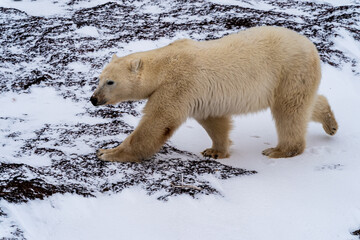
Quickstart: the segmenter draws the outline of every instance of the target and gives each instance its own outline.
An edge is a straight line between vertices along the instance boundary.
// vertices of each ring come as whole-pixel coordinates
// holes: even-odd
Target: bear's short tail
[[[332,136],[337,132],[338,128],[338,124],[336,120],[333,112],[325,96],[319,95],[318,95],[314,106],[311,118],[311,120],[317,122],[321,123],[326,133]]]

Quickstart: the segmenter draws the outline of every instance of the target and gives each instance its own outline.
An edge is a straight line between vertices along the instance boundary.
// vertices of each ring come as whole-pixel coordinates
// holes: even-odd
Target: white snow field
[[[269,110],[255,114],[234,117],[234,128],[230,136],[233,142],[230,159],[215,160],[220,164],[236,169],[244,169],[258,172],[249,175],[220,178],[215,174],[209,173],[194,175],[194,186],[201,180],[216,191],[205,194],[176,194],[162,201],[161,197],[167,194],[169,188],[164,187],[149,193],[152,183],[132,184],[119,190],[102,190],[101,186],[118,181],[128,173],[138,171],[136,167],[119,163],[105,166],[107,172],[91,177],[91,169],[75,178],[65,178],[77,171],[43,170],[73,161],[83,164],[81,159],[94,153],[101,143],[124,139],[129,132],[117,132],[110,136],[85,134],[74,137],[70,141],[63,135],[80,126],[94,126],[98,124],[113,124],[112,119],[90,114],[94,109],[88,101],[96,81],[75,87],[64,81],[58,85],[53,85],[47,80],[18,91],[11,81],[1,85],[5,89],[0,95],[0,239],[59,240],[136,239],[167,240],[171,239],[188,240],[350,240],[359,239],[360,215],[360,43],[348,29],[339,27],[334,21],[335,35],[331,35],[332,49],[336,49],[345,56],[345,60],[337,59],[338,53],[324,53],[325,59],[331,59],[322,63],[322,80],[319,92],[327,97],[339,124],[339,129],[335,136],[328,136],[319,123],[309,123],[306,150],[300,156],[284,159],[271,159],[261,154],[262,150],[276,145],[277,139],[275,127]],[[211,145],[211,139],[195,120],[189,119],[174,135],[169,142],[170,146],[190,153],[171,152],[168,157],[165,152],[155,156],[147,165],[156,165],[163,158],[174,164],[173,157],[182,161],[201,161],[200,152]],[[72,6],[69,1],[17,1],[5,0],[0,3],[1,8],[14,8],[25,12],[29,16],[40,16],[45,19],[52,17],[67,17],[81,9],[96,7],[112,1],[80,1]],[[178,38],[187,37],[206,39],[208,32],[191,32],[187,30],[179,30],[170,35],[152,39],[135,39],[105,48],[105,52],[97,51],[88,52],[85,56],[108,60],[113,52],[119,55],[161,47]],[[23,169],[18,179],[39,179],[55,192],[37,197],[37,188],[23,194],[12,192],[7,181],[14,183],[15,170],[9,170],[9,166]],[[119,4],[129,4],[136,8],[141,8],[146,20],[153,11],[155,15],[172,10],[176,4],[197,5],[196,0],[181,3],[141,1],[126,3],[119,1]],[[236,6],[264,11],[286,12],[287,8],[270,1],[228,1],[212,0],[211,3],[229,7]],[[67,64],[64,69],[90,81],[99,74],[104,64],[93,65],[85,59],[77,59]],[[22,74],[30,72],[48,59],[39,57],[32,62],[22,63],[22,68],[17,68],[16,63],[8,63],[0,66],[4,78],[14,81]],[[68,35],[83,39],[112,39],[108,31],[94,25],[79,25]],[[319,1],[312,2],[336,8],[351,6],[357,9],[356,14],[360,16],[360,3],[356,1]],[[134,128],[142,116],[138,114],[121,115],[121,120]],[[299,16],[313,14],[294,4],[290,9],[296,24]],[[23,48],[8,49],[2,44],[0,55],[5,56],[10,52],[27,53]],[[49,74],[55,82],[66,76],[40,68],[45,77]],[[37,154],[35,150],[26,148],[27,144],[40,150],[44,148],[55,149],[52,153]],[[169,172],[165,166],[151,181],[161,180]],[[143,102],[130,106],[137,113],[145,106]],[[218,36],[235,31],[219,29],[214,35]],[[214,15],[193,17],[204,19],[218,16],[215,11]],[[76,186],[74,192],[65,189],[72,184]],[[60,145],[53,138],[65,139]],[[360,32],[360,21],[358,16],[356,26]],[[75,96],[68,98],[64,95],[72,92]],[[91,159],[90,163],[97,165],[97,160]],[[44,5],[48,12],[39,11]],[[19,21],[27,16],[19,14]],[[177,175],[176,165],[172,171]],[[42,144],[30,145],[37,141]],[[174,180],[166,180],[168,185]],[[314,38],[317,43],[323,40]]]
[[[158,201],[155,196],[149,196],[137,186],[117,194],[107,195],[99,195],[94,198],[86,198],[69,194],[63,195],[58,194],[43,200],[36,200],[21,204],[12,204],[2,201],[0,203],[10,218],[15,220],[24,232],[24,236],[29,239],[195,239],[332,239],[358,239],[349,233],[359,228],[360,216],[360,165],[359,161],[360,131],[358,126],[360,97],[357,91],[360,87],[358,79],[347,72],[324,66],[323,70],[324,78],[319,92],[327,95],[339,121],[339,131],[333,138],[325,135],[320,124],[310,123],[307,141],[307,149],[302,155],[289,159],[270,159],[260,154],[263,149],[276,143],[276,132],[269,112],[235,118],[232,139],[234,143],[230,159],[217,160],[225,164],[258,171],[254,176],[236,178],[225,181],[210,178],[209,181],[218,188],[223,196],[202,196],[197,199],[186,196],[180,196],[165,202]],[[211,143],[205,132],[194,121],[190,120],[182,126],[171,140],[174,145],[195,152],[199,152]],[[0,233],[7,234],[4,229]]]

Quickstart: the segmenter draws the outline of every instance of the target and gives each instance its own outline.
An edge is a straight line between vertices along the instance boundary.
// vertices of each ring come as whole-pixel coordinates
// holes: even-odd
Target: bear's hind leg
[[[206,119],[196,119],[202,125],[209,135],[213,142],[212,147],[205,150],[202,153],[203,156],[212,158],[216,159],[221,158],[227,158],[230,156],[229,152],[229,148],[231,141],[229,138],[229,133],[232,127],[231,120],[231,116],[225,116],[221,117],[209,117]]]
[[[326,98],[327,97],[321,96],[323,95],[318,95],[314,106],[311,118],[311,120],[317,122],[321,123],[326,133],[332,136],[337,132],[338,126],[337,122],[329,104]]]
[[[275,120],[278,136],[278,143],[277,147],[264,150],[262,154],[272,158],[283,158],[292,157],[300,154],[304,151],[306,143],[305,142],[306,129],[308,120],[306,116],[303,115],[302,111],[298,113],[293,113],[279,112],[279,110],[273,110],[273,116]]]
[[[283,91],[276,92],[276,97],[272,106],[271,107],[272,114],[275,121],[278,137],[278,143],[277,147],[264,150],[262,154],[272,158],[283,158],[292,157],[300,154],[304,151],[306,144],[305,139],[306,135],[307,125],[310,119],[312,108],[311,108],[315,96],[315,92],[299,91],[286,91],[286,89],[282,89]]]

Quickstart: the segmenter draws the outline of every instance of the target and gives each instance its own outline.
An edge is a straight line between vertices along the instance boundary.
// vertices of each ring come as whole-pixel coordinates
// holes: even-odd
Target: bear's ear
[[[132,72],[136,72],[140,70],[142,66],[142,60],[140,59],[136,59],[132,60],[130,64],[130,68]]]
[[[111,60],[115,60],[119,58],[115,55],[117,54],[115,54],[113,55]]]

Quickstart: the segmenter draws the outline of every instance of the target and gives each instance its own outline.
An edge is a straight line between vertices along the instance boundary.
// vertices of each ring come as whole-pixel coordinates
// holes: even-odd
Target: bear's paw
[[[217,150],[212,148],[209,148],[205,150],[201,153],[204,157],[208,158],[219,159],[223,158],[227,158],[231,155],[227,152],[225,152]]]

